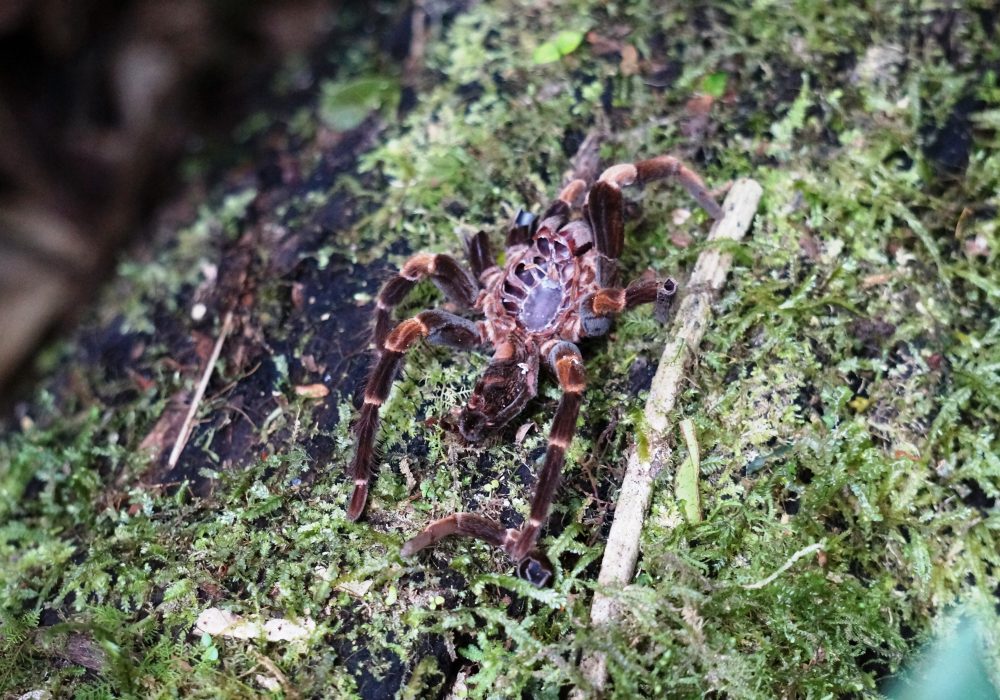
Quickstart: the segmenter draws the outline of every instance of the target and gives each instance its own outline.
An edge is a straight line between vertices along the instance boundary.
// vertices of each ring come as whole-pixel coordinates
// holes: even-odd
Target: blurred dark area
[[[30,376],[31,361],[46,338],[72,324],[112,269],[117,256],[144,230],[143,222],[179,188],[178,161],[226,134],[258,103],[277,64],[292,54],[309,52],[335,29],[342,2],[331,0],[0,0],[0,361],[0,403]]]

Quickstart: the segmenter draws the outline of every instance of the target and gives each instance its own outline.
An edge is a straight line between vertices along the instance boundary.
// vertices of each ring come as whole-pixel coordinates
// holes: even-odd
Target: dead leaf
[[[291,292],[291,297],[292,303],[295,309],[301,311],[305,306],[305,286],[299,282],[292,283]]]
[[[316,384],[302,385],[298,385],[294,387],[294,391],[298,395],[306,398],[317,399],[323,398],[329,395],[329,389],[323,383],[314,383]]]
[[[337,589],[348,593],[358,598],[363,598],[371,588],[373,584],[373,580],[366,580],[362,581],[345,581],[337,585]]]
[[[672,223],[676,226],[682,225],[688,221],[692,215],[691,209],[681,207],[683,208],[675,208],[671,213],[671,217]]]
[[[603,56],[621,51],[621,42],[615,40],[601,35],[594,31],[589,31],[586,36],[586,40],[590,44],[592,53],[599,56]]]
[[[820,260],[822,255],[822,244],[816,237],[809,234],[803,234],[799,240],[799,246],[805,256],[811,261],[816,262]]]
[[[685,249],[693,243],[693,237],[685,231],[676,231],[670,234],[670,239],[673,244],[679,248]]]
[[[534,423],[529,421],[530,422],[525,423],[519,427],[515,435],[515,444],[520,445],[524,440],[527,434],[535,425]]]
[[[708,94],[701,93],[694,96],[687,101],[685,108],[688,116],[694,118],[707,116],[711,110],[714,100],[713,96]]]
[[[272,618],[262,623],[255,621],[248,621],[236,614],[220,608],[210,608],[203,611],[197,618],[194,629],[199,632],[213,636],[241,639],[255,639],[263,637],[268,641],[292,641],[307,637],[315,628],[315,622],[307,617],[298,623],[282,618]]]
[[[977,235],[964,241],[964,249],[967,256],[971,258],[977,256],[988,257],[990,253],[990,247],[987,239],[982,233]]]
[[[300,360],[303,367],[305,369],[309,372],[315,374],[320,374],[325,371],[325,366],[319,365],[312,354],[307,354],[300,357]]]
[[[18,696],[17,700],[52,700],[52,695],[50,691],[43,689],[38,689],[30,691]]]
[[[864,289],[868,289],[872,287],[882,285],[888,283],[893,278],[893,273],[889,272],[885,273],[879,273],[866,276],[861,281],[861,287]]]
[[[206,363],[209,357],[211,356],[216,339],[211,335],[197,331],[192,331],[191,335],[194,346],[195,354],[199,359],[202,366]]]
[[[186,415],[190,398],[190,393],[182,390],[175,393],[168,402],[162,414],[144,438],[139,445],[139,450],[150,454],[150,461],[151,467],[143,476],[142,481],[146,483],[155,483],[160,480],[149,478],[150,473],[155,471],[155,467],[160,461],[163,454],[172,447],[178,436]]]
[[[145,392],[156,386],[156,382],[153,380],[148,378],[131,368],[127,368],[126,371],[129,377],[140,391],[141,392]]]
[[[638,74],[639,70],[639,55],[637,50],[632,44],[625,44],[621,50],[620,71],[623,76],[629,76]]]
[[[705,138],[711,124],[710,112],[715,99],[710,95],[700,94],[690,98],[686,104],[686,115],[681,124],[681,132],[688,138],[694,140],[701,140]]]

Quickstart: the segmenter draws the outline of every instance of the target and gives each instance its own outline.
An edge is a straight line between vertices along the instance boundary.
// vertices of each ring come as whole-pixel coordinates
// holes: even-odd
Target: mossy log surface
[[[58,697],[563,697],[572,686],[589,691],[576,663],[591,652],[608,660],[607,697],[786,697],[881,696],[921,644],[956,628],[961,615],[982,620],[984,672],[1000,682],[996,610],[1000,579],[1000,230],[1000,49],[993,6],[923,7],[889,2],[690,3],[502,0],[467,5],[426,0],[414,16],[376,3],[370,11],[414,28],[402,52],[345,11],[337,63],[294,61],[274,77],[273,97],[234,134],[234,165],[192,160],[190,190],[159,217],[152,242],[124,256],[115,279],[78,333],[40,355],[41,388],[6,425],[0,440],[0,687],[4,698],[39,689]],[[558,499],[542,541],[558,569],[554,587],[537,591],[511,576],[510,562],[484,545],[449,540],[411,561],[398,558],[399,546],[432,518],[471,508],[516,525],[525,515],[558,392],[548,379],[526,411],[492,442],[466,446],[448,426],[488,358],[416,346],[385,407],[378,474],[363,521],[346,521],[352,416],[367,367],[373,298],[389,271],[418,249],[461,254],[463,236],[486,229],[500,250],[507,221],[520,208],[538,211],[556,192],[582,143],[593,134],[600,166],[670,152],[686,160],[714,186],[746,175],[765,191],[751,237],[729,247],[734,267],[675,410],[698,435],[702,520],[690,522],[674,494],[674,473],[689,449],[680,435],[655,487],[632,586],[604,591],[624,614],[608,628],[589,627],[589,607],[628,449],[645,441],[642,408],[666,335],[649,308],[625,314],[608,338],[585,345],[589,386]],[[685,276],[703,248],[709,222],[680,189],[667,183],[631,193],[623,273]],[[169,456],[227,315],[232,317],[185,446],[173,467]],[[401,315],[444,303],[429,283],[409,296]]]

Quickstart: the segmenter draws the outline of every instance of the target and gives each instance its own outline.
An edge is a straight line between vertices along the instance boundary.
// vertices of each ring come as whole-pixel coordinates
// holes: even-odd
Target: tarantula
[[[581,178],[569,182],[539,218],[521,210],[508,228],[506,263],[501,269],[493,258],[485,231],[467,241],[471,275],[450,255],[422,253],[411,256],[378,293],[374,331],[376,357],[364,393],[364,402],[354,428],[357,446],[350,470],[355,485],[346,516],[353,521],[363,515],[372,471],[379,409],[386,399],[406,351],[418,339],[460,350],[492,345],[493,357],[458,417],[457,428],[466,441],[476,442],[510,422],[536,394],[540,364],[545,361],[563,391],[549,432],[548,444],[527,521],[518,528],[510,528],[476,513],[456,513],[433,522],[404,545],[400,554],[406,558],[452,534],[477,538],[504,550],[516,564],[517,575],[537,586],[544,586],[553,576],[551,563],[536,544],[555,494],[566,450],[574,433],[585,380],[582,356],[576,344],[583,338],[607,335],[613,316],[644,303],[668,304],[677,287],[672,278],[660,281],[646,274],[622,289],[617,284],[617,261],[624,247],[623,187],[674,176],[714,220],[723,212],[697,174],[671,155],[616,165],[605,170],[587,194],[580,218],[572,218],[573,208],[587,186]],[[442,310],[427,310],[392,327],[390,312],[419,281],[428,277],[456,306],[481,312],[486,319],[474,322]]]

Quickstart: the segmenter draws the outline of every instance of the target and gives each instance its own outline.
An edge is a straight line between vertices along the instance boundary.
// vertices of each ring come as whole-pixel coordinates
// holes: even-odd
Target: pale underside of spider
[[[615,315],[643,303],[668,304],[677,287],[673,280],[644,275],[624,288],[617,286],[617,261],[624,247],[623,187],[674,176],[714,220],[723,212],[697,174],[671,155],[617,165],[606,169],[588,191],[579,217],[574,217],[574,206],[588,186],[579,178],[568,183],[540,217],[520,212],[507,231],[506,262],[502,269],[492,257],[487,235],[482,231],[468,241],[471,275],[449,254],[420,253],[406,260],[400,271],[383,286],[377,298],[374,340],[377,354],[364,393],[364,402],[354,426],[357,447],[349,470],[355,484],[347,515],[353,521],[363,514],[372,475],[379,410],[386,399],[407,349],[417,340],[463,350],[493,347],[493,356],[458,417],[458,430],[466,441],[476,442],[510,422],[537,393],[539,370],[543,362],[554,374],[562,393],[550,430],[543,466],[539,472],[528,518],[519,528],[509,528],[477,513],[456,513],[433,522],[403,546],[401,554],[406,558],[450,535],[474,537],[503,549],[515,563],[518,576],[540,587],[550,582],[554,569],[537,542],[555,495],[566,451],[574,433],[586,379],[578,343],[583,338],[607,335]],[[393,326],[390,314],[417,282],[428,277],[457,307],[478,311],[486,318],[475,322],[443,310],[426,310]]]

